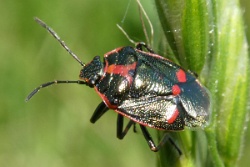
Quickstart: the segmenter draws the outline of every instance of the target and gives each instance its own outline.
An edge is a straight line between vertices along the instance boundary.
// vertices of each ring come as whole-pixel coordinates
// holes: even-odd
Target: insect
[[[144,43],[138,43],[135,48],[130,46],[117,48],[109,52],[104,55],[104,62],[101,61],[99,56],[94,57],[90,63],[86,64],[81,61],[67,46],[54,31],[38,18],[34,19],[51,34],[54,36],[73,58],[79,62],[82,67],[80,71],[79,80],[74,81],[58,80],[42,84],[29,94],[25,101],[27,101],[42,88],[49,86],[53,84],[70,83],[83,84],[95,89],[103,101],[98,105],[90,120],[93,124],[105,113],[110,109],[114,110],[118,113],[117,124],[117,137],[122,140],[132,125],[138,123],[149,146],[152,151],[158,151],[166,141],[166,136],[156,145],[149,133],[146,127],[154,128],[159,130],[174,131],[183,130],[185,126],[190,127],[202,127],[206,125],[208,121],[210,109],[210,95],[206,88],[200,84],[195,75],[169,60],[159,55],[155,54],[153,50]],[[124,116],[130,119],[124,130],[123,124]]]

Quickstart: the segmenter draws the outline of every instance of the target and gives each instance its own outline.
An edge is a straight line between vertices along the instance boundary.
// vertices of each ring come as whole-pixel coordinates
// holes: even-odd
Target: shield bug
[[[46,87],[53,84],[66,83],[72,83],[83,84],[95,89],[103,101],[98,105],[90,120],[93,124],[106,112],[111,109],[118,113],[117,124],[117,137],[122,140],[132,125],[138,123],[149,146],[152,151],[158,151],[165,142],[167,137],[164,137],[157,146],[146,129],[146,126],[160,130],[175,131],[183,130],[185,126],[190,127],[202,127],[206,125],[208,121],[210,108],[210,95],[206,88],[200,84],[195,75],[169,60],[159,55],[155,54],[153,50],[143,43],[138,43],[135,48],[130,46],[117,48],[109,52],[104,55],[104,62],[101,61],[99,56],[94,57],[92,61],[87,64],[83,63],[79,59],[66,45],[55,32],[42,21],[35,17],[35,20],[52,34],[69,53],[73,58],[79,62],[82,67],[79,75],[80,79],[75,81],[58,80],[42,84],[29,94],[25,101],[27,101],[42,88]],[[123,126],[123,122],[124,116],[130,119],[124,130]]]

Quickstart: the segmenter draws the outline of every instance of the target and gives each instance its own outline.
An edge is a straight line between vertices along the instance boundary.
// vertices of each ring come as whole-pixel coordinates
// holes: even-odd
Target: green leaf
[[[249,60],[246,40],[242,18],[238,0],[223,0],[219,1],[211,0],[192,0],[188,1],[180,0],[155,0],[156,6],[161,23],[163,31],[174,56],[184,68],[197,72],[203,82],[211,92],[213,106],[211,116],[210,124],[203,132],[202,130],[194,131],[186,130],[173,136],[183,151],[183,156],[178,159],[174,154],[168,158],[165,153],[169,148],[159,153],[158,166],[235,166],[239,157],[243,139],[247,112],[247,104],[249,100],[250,77]]]
[[[213,96],[214,101],[212,125],[208,128],[207,133],[210,140],[216,140],[217,148],[220,156],[226,166],[235,166],[238,159],[243,138],[247,112],[247,103],[249,100],[249,61],[246,38],[244,31],[244,25],[242,19],[242,14],[239,7],[239,2],[235,0],[228,1],[212,2],[216,5],[215,9],[216,13],[216,50],[214,53],[210,63],[210,78],[208,81],[208,86]],[[211,139],[211,133],[215,133]]]
[[[173,52],[181,65],[189,69],[198,73],[201,71],[205,62],[205,57],[209,52],[211,45],[210,45],[212,38],[210,38],[212,29],[212,13],[209,13],[210,7],[206,1],[188,1],[180,0],[176,1],[170,0],[155,0],[159,16],[162,26],[164,32],[170,46]]]

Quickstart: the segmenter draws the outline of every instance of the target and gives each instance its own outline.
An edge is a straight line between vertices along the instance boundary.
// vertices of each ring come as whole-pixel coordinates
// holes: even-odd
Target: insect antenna
[[[81,64],[82,67],[86,66],[85,65],[70,49],[65,43],[57,34],[53,29],[49,27],[46,23],[39,19],[39,18],[36,17],[34,18],[36,22],[47,30],[62,46],[77,62]],[[74,81],[62,80],[56,80],[54,81],[53,81],[41,84],[40,86],[36,88],[27,96],[25,100],[26,102],[32,98],[40,89],[47,87],[54,84],[66,84],[73,83],[82,84],[86,84],[86,82],[84,81],[78,80]]]
[[[83,68],[85,65],[70,49],[65,43],[62,39],[61,41],[61,39],[55,31],[44,22],[38,18],[36,17],[34,18],[37,23],[43,27],[58,41],[62,46],[74,59],[80,63]]]
[[[54,84],[60,84],[65,83],[63,84],[68,83],[66,84],[73,83],[82,84],[86,84],[86,82],[84,81],[79,80],[75,81],[61,80],[56,80],[54,81],[53,81],[41,84],[40,86],[36,88],[27,96],[25,100],[26,102],[32,98],[41,88],[44,88]]]

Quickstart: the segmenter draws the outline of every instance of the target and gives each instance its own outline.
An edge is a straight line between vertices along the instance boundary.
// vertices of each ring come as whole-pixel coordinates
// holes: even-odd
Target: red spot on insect
[[[181,93],[181,88],[177,85],[173,85],[172,87],[172,91],[173,95],[177,95]]]
[[[179,69],[176,73],[177,80],[180,82],[186,82],[186,80],[187,80],[185,71],[181,69]]]
[[[128,72],[130,71],[134,71],[136,67],[136,62],[132,63],[134,64],[122,65],[117,65],[115,64],[109,65],[107,69],[106,68],[106,73],[113,74],[118,74],[124,77],[128,80],[129,84],[131,84],[133,80],[133,76],[130,76],[132,75]]]
[[[174,122],[178,116],[179,114],[179,112],[177,108],[175,111],[174,109],[174,111],[169,119],[167,120],[169,124],[175,123]]]

